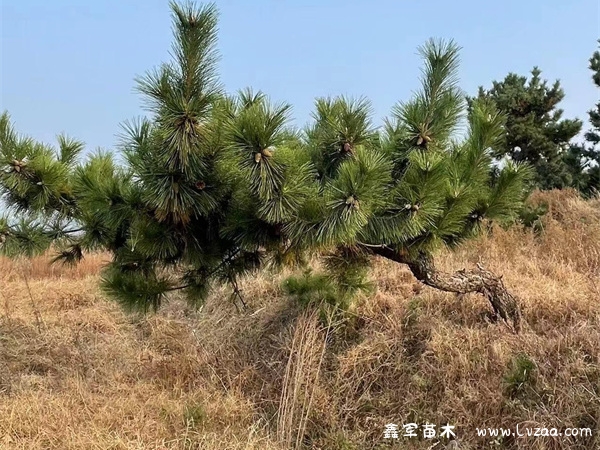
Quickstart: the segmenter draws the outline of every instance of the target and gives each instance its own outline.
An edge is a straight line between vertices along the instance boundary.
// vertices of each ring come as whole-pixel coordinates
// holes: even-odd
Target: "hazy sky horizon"
[[[511,72],[526,75],[537,65],[546,80],[560,79],[566,96],[561,105],[567,118],[577,117],[587,122],[587,114],[600,95],[592,82],[588,62],[600,36],[600,9],[598,0],[477,2],[465,1],[396,2],[391,0],[355,1],[328,0],[287,2],[272,0],[238,1],[216,1],[220,14],[219,30],[220,76],[229,93],[248,86],[265,91],[274,101],[287,101],[293,105],[294,124],[300,126],[309,120],[315,97],[339,94],[368,97],[373,103],[375,124],[379,125],[397,101],[408,99],[419,83],[420,63],[416,48],[430,37],[453,39],[461,46],[461,88],[468,94],[476,94],[478,86],[488,87]],[[0,111],[8,110],[18,131],[53,145],[57,134],[62,132],[86,142],[88,152],[97,148],[114,149],[121,122],[145,114],[135,88],[134,78],[169,59],[171,40],[170,12],[167,0],[113,0],[93,1],[63,0],[1,0]]]

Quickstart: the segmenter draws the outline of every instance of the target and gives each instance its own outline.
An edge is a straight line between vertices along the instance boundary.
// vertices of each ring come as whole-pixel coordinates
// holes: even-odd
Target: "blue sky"
[[[297,126],[308,121],[315,97],[340,94],[369,97],[373,104],[375,122],[379,124],[398,100],[407,99],[418,86],[419,64],[416,48],[430,37],[454,38],[461,47],[461,88],[474,95],[479,85],[487,86],[511,72],[527,74],[535,64],[541,68],[543,78],[560,79],[567,95],[562,104],[566,117],[588,118],[586,113],[600,96],[593,85],[587,65],[600,33],[599,0],[444,1],[338,0],[248,0],[227,1],[216,1],[220,12],[219,41],[221,78],[228,92],[248,86],[265,91],[274,100],[291,102]],[[57,133],[64,132],[86,142],[88,150],[114,148],[122,121],[144,114],[139,96],[134,90],[134,77],[168,59],[171,35],[168,0],[0,0],[1,8],[0,110],[8,110],[20,131],[52,144]]]

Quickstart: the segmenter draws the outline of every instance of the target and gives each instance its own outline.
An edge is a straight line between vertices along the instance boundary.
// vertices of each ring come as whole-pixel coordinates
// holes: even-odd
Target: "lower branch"
[[[482,294],[489,300],[496,316],[500,316],[505,322],[512,325],[515,331],[519,333],[521,322],[521,313],[519,303],[516,297],[507,290],[503,283],[502,278],[478,265],[477,270],[460,270],[452,274],[437,270],[431,257],[425,254],[421,254],[416,258],[410,259],[388,247],[382,246],[371,249],[374,253],[399,263],[406,264],[418,280],[429,286],[443,291],[463,294],[475,292]]]

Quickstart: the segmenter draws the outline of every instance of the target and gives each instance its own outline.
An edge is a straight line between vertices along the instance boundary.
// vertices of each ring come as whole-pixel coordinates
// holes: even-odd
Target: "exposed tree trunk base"
[[[482,294],[488,299],[492,306],[495,318],[501,318],[518,333],[521,327],[521,313],[519,303],[516,297],[509,292],[504,285],[501,277],[496,275],[479,265],[477,270],[460,270],[452,274],[440,271],[436,269],[432,258],[423,254],[414,259],[410,259],[387,247],[370,247],[373,252],[388,259],[407,265],[417,279],[426,285],[443,291],[464,294],[476,292]]]

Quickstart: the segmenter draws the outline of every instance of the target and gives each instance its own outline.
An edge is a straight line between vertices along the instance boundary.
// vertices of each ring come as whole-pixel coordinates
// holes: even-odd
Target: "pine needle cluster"
[[[429,40],[421,49],[423,68],[421,89],[410,100],[398,103],[382,128],[374,126],[369,100],[340,97],[317,99],[312,123],[302,131],[290,127],[290,104],[273,104],[265,94],[247,89],[233,95],[224,92],[217,75],[217,13],[215,5],[171,4],[174,36],[172,60],[136,81],[149,116],[124,124],[119,152],[124,162],[120,164],[112,153],[83,154],[84,144],[60,135],[56,149],[15,133],[7,113],[0,117],[0,188],[10,212],[0,223],[0,248],[5,255],[33,255],[53,247],[59,250],[55,260],[75,264],[88,253],[100,249],[109,251],[113,257],[103,274],[103,288],[130,309],[157,309],[172,290],[184,293],[192,305],[200,306],[214,285],[229,283],[236,298],[243,299],[238,283],[240,277],[266,266],[302,264],[311,253],[323,254],[329,279],[348,292],[365,285],[364,274],[373,256],[370,249],[385,248],[409,259],[457,245],[474,235],[487,220],[510,221],[518,213],[527,190],[528,166],[516,163],[496,168],[491,150],[503,139],[504,118],[490,101],[478,98],[467,111],[464,94],[458,87],[459,48],[452,42]],[[460,122],[468,124],[463,138],[457,138]]]

